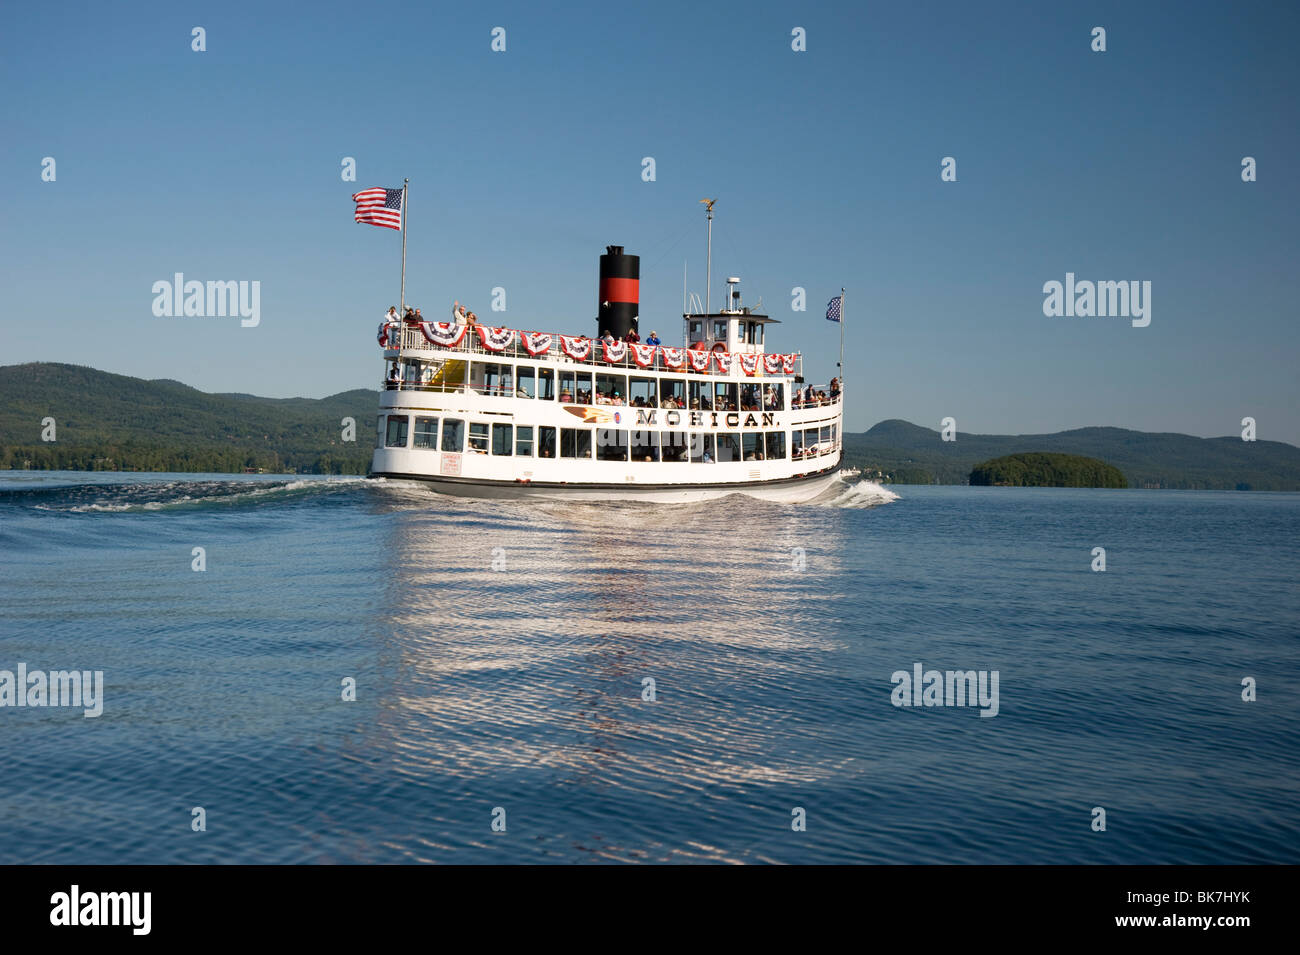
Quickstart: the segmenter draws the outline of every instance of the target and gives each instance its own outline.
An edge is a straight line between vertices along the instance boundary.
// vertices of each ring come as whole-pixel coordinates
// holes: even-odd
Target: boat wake
[[[876,507],[899,499],[899,495],[877,483],[863,479],[852,482],[846,481],[842,484],[834,485],[826,492],[810,503],[820,506],[853,509],[860,509]]]
[[[0,490],[0,504],[37,510],[70,513],[144,513],[186,508],[272,504],[314,497],[356,487],[365,480],[357,477],[273,481],[216,480],[121,483],[89,483]]]

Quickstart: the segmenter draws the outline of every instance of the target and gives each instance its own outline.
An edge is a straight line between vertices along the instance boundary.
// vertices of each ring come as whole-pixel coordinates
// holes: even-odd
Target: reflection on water
[[[656,802],[690,791],[742,790],[750,784],[813,783],[831,770],[802,753],[772,753],[769,740],[790,715],[779,700],[792,681],[823,666],[822,656],[842,649],[835,612],[844,528],[836,519],[820,520],[810,532],[808,515],[820,512],[739,498],[678,508],[636,504],[478,503],[401,490],[392,501],[398,512],[389,527],[381,585],[388,612],[383,631],[401,660],[400,674],[376,727],[376,745],[391,749],[402,772],[446,774],[472,789],[476,781],[512,773],[544,777],[551,792],[632,794]],[[636,855],[605,838],[575,837],[574,845],[611,859]],[[627,816],[615,829],[659,828],[658,823]],[[725,852],[699,843],[692,852],[703,858],[726,858]],[[777,701],[738,708],[737,700],[758,697]],[[656,700],[646,701],[650,679]]]

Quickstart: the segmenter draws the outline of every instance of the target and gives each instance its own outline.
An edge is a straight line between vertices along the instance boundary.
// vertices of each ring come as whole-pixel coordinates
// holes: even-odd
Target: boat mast
[[[706,199],[699,200],[706,205],[707,231],[708,238],[706,262],[706,300],[705,315],[711,314],[711,224],[713,216],[713,206],[717,199]]]

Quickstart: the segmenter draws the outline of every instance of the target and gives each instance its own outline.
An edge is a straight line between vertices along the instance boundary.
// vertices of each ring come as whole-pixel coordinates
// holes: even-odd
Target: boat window
[[[760,410],[759,406],[760,396],[759,385],[755,384],[748,384],[741,387],[740,392],[740,408],[744,411],[756,411]]]
[[[387,428],[386,447],[397,447],[406,448],[408,441],[408,426],[409,418],[404,415],[389,415],[387,421]]]
[[[413,446],[416,448],[435,449],[437,445],[438,418],[433,417],[415,417]]]
[[[714,320],[713,325],[713,338],[718,341],[727,341],[727,320]]]
[[[517,426],[516,431],[516,439],[515,452],[516,456],[532,456],[533,452],[533,426]]]
[[[469,428],[469,451],[484,453],[488,452],[489,427],[487,423],[475,422],[471,422]]]
[[[721,462],[741,461],[741,449],[738,435],[734,433],[718,433],[716,437],[717,452],[716,460]]]
[[[591,458],[591,429],[574,429],[562,428],[560,432],[560,456],[564,458]]]
[[[764,406],[765,410],[774,411],[785,410],[784,397],[784,386],[780,383],[765,385],[764,392]]]
[[[791,431],[791,457],[796,460],[800,459],[804,456],[803,433],[800,429]]]
[[[537,395],[540,400],[555,400],[556,396],[554,369],[546,368],[540,368],[538,371],[538,390]]]
[[[632,377],[629,382],[629,405],[636,407],[658,407],[656,378]]]
[[[383,447],[385,444],[386,420],[386,415],[378,415],[377,422],[376,447]]]
[[[828,425],[821,427],[819,437],[819,443],[825,446],[821,450],[823,451],[828,450],[832,440],[831,427]]]
[[[712,396],[710,382],[693,379],[689,381],[689,409],[694,410],[712,410]]]
[[[631,459],[638,462],[655,461],[659,460],[658,436],[657,432],[646,430],[635,430],[630,433],[630,445]]]
[[[627,385],[627,379],[625,375],[596,374],[596,403],[615,404],[626,404],[628,392]]]
[[[688,435],[684,432],[664,432],[660,435],[661,453],[661,459],[666,462],[685,462],[689,460],[689,454]]]
[[[698,463],[711,463],[716,461],[716,452],[713,434],[691,433],[690,461]]]
[[[769,460],[782,459],[786,459],[785,444],[785,431],[770,431],[766,433],[766,458]]]
[[[697,320],[691,320],[689,326],[689,340],[696,341],[703,339],[704,329],[704,325],[703,321]]]
[[[538,430],[538,456],[544,458],[556,458],[557,444],[557,431],[556,427],[541,426]]]
[[[570,401],[580,404],[592,404],[592,376],[590,372],[580,372],[568,370],[562,370],[560,374],[561,390],[560,401]],[[565,398],[566,393],[570,396]]]
[[[764,441],[762,433],[752,432],[742,433],[742,444],[743,460],[748,461],[764,460]]]
[[[517,370],[517,382],[516,395],[520,397],[534,398],[536,394],[536,368],[532,366],[526,366],[520,365]]]
[[[660,407],[667,407],[686,408],[687,393],[686,378],[665,378],[660,380]]]
[[[442,424],[441,450],[445,452],[462,452],[464,444],[464,421],[456,419],[445,419]]]
[[[596,457],[600,460],[609,460],[626,461],[628,457],[628,434],[626,430],[616,429],[597,429]]]
[[[738,387],[737,383],[714,382],[715,396],[712,410],[723,411],[738,411]]]
[[[513,425],[494,423],[492,427],[492,455],[511,455],[513,442]]]
[[[804,429],[804,438],[803,443],[805,456],[816,454],[818,449],[818,428]]]
[[[763,345],[765,340],[765,325],[762,323],[755,323],[754,344]]]

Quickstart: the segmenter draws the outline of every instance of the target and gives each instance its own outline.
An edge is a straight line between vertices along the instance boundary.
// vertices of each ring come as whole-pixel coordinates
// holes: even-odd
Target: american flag
[[[837,296],[830,301],[827,309],[826,318],[831,321],[837,322],[841,322],[841,312],[842,296]]]
[[[403,189],[367,188],[351,196],[356,204],[355,221],[402,231],[402,205]]]

